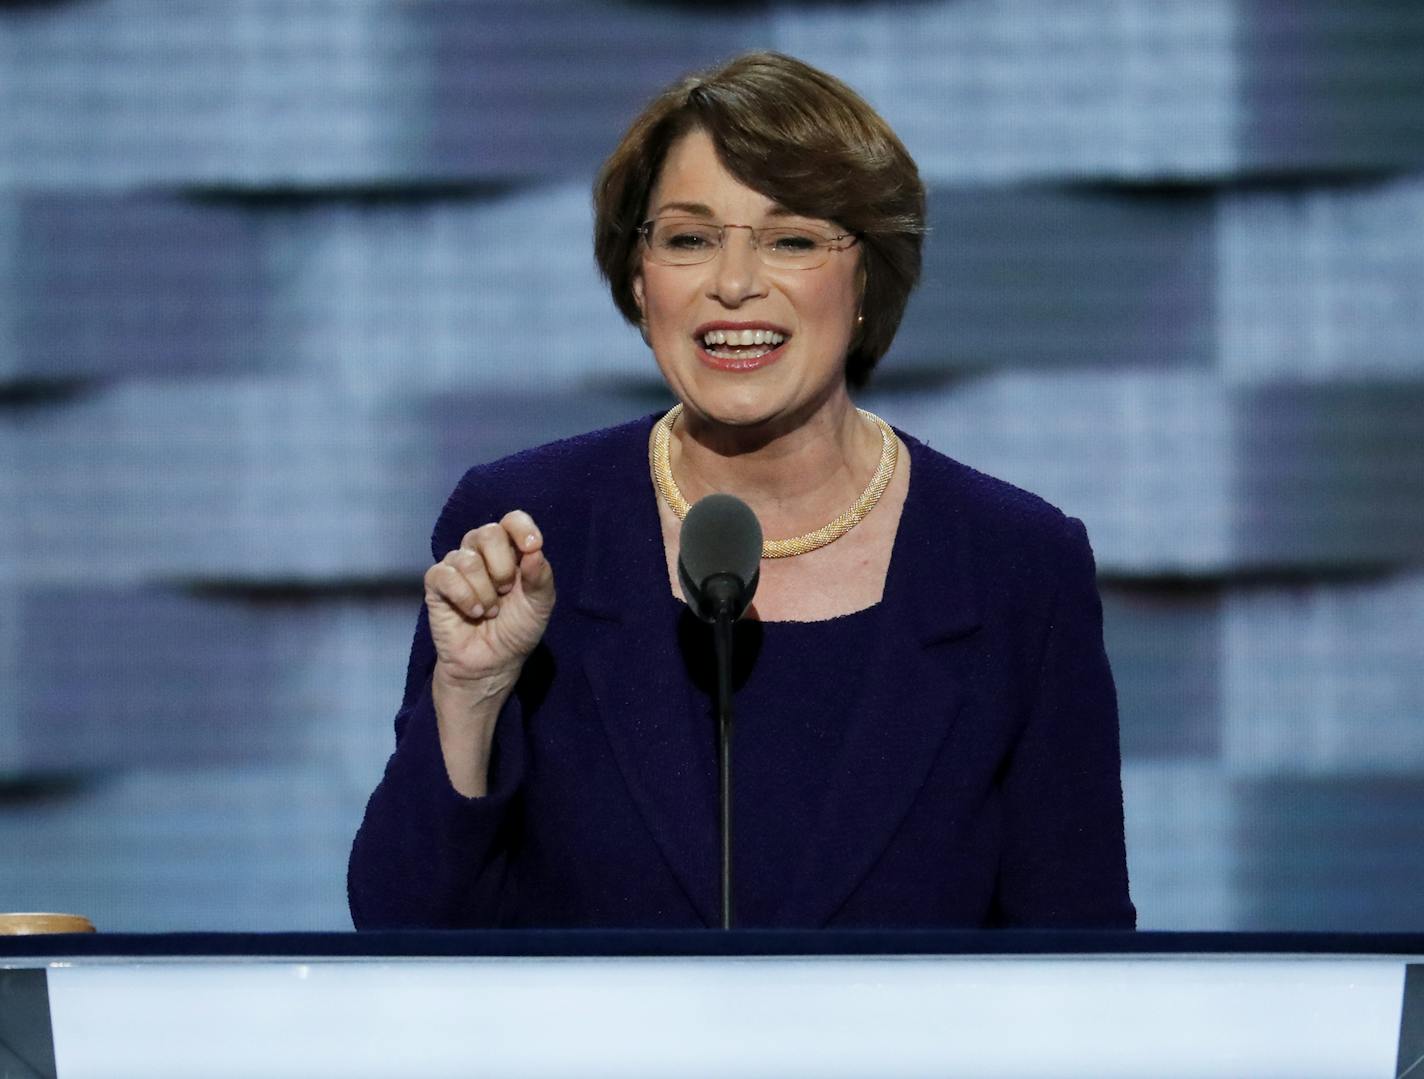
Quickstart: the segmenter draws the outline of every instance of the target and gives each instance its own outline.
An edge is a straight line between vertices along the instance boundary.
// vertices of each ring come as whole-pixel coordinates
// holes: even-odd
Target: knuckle
[[[430,585],[431,589],[440,596],[447,599],[458,594],[464,586],[463,580],[457,572],[449,571],[437,575]]]

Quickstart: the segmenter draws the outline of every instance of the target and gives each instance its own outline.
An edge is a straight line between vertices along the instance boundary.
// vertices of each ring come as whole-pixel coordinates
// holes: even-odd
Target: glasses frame
[[[773,225],[755,226],[731,223],[717,223],[695,217],[674,214],[648,219],[636,228],[647,256],[660,265],[683,267],[702,265],[712,261],[725,249],[727,230],[735,228],[747,229],[753,248],[762,264],[774,269],[812,270],[824,265],[829,260],[831,253],[848,249],[860,241],[860,234],[853,232],[845,232],[826,237],[824,245],[816,247],[822,256],[816,261],[774,265],[768,263],[759,239],[762,232],[796,228],[788,225]],[[717,246],[710,250],[705,258],[687,262],[670,262],[658,257],[651,243],[652,228],[660,221],[683,221],[709,226],[718,230]]]

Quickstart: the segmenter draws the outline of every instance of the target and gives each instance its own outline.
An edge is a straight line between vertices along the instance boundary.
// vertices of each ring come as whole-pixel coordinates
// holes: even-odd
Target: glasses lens
[[[758,247],[764,261],[770,266],[781,268],[813,268],[825,260],[829,249],[830,238],[814,230],[802,227],[778,227],[759,230]]]
[[[659,219],[651,222],[647,233],[648,245],[652,256],[658,261],[675,265],[688,265],[703,262],[712,258],[720,247],[720,227],[694,219]]]

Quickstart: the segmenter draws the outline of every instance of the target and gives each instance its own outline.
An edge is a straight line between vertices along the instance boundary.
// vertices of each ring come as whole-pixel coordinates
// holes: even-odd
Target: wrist
[[[475,677],[466,677],[452,673],[444,664],[437,662],[432,678],[432,694],[437,704],[437,712],[452,710],[457,713],[484,712],[492,707],[496,712],[509,696],[518,680],[519,670],[501,671]],[[443,706],[454,706],[450,710]]]

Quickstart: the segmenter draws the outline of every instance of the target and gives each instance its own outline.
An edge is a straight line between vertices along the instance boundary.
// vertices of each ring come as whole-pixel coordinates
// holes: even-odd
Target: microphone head
[[[750,603],[758,581],[763,539],[759,521],[748,505],[734,496],[719,493],[704,497],[691,508],[682,524],[678,570],[680,582],[689,605],[698,616],[710,621],[715,618],[715,604],[707,592],[708,582],[715,578],[731,578],[735,585],[735,607],[731,617],[739,617]]]

